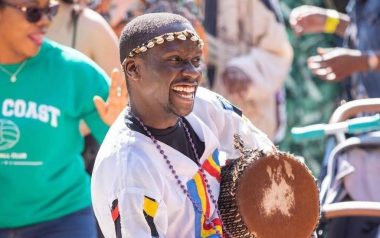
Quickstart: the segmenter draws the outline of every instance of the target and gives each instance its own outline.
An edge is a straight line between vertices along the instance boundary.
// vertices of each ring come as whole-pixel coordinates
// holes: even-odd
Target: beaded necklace
[[[202,211],[202,207],[198,204],[195,201],[191,196],[186,187],[179,178],[179,177],[171,162],[160,145],[159,145],[157,140],[148,129],[139,117],[131,113],[134,118],[138,121],[143,129],[153,142],[165,161],[167,165],[182,191],[190,200],[199,213],[203,215],[205,219],[206,225],[210,225],[215,231],[218,236],[223,237],[217,228],[216,230],[215,224],[211,221],[210,217],[207,217],[205,213]],[[219,218],[221,218],[216,200],[212,193],[211,188],[209,184],[206,176],[204,170],[200,164],[200,159],[190,134],[190,132],[186,124],[180,116],[179,123],[185,128],[186,135],[192,147],[199,170],[200,171],[206,185],[207,191],[213,204],[214,204],[216,210]],[[222,228],[223,230],[223,224]]]

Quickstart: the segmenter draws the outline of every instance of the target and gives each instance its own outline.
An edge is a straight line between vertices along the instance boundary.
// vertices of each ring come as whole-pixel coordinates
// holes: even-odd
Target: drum
[[[218,203],[220,213],[227,237],[262,238],[310,238],[319,221],[320,212],[318,190],[317,184],[315,179],[306,165],[294,157],[293,155],[275,150],[267,154],[257,150],[251,150],[243,148],[243,143],[238,136],[235,136],[235,147],[241,150],[242,154],[240,158],[234,160],[222,168],[221,175],[221,188]]]

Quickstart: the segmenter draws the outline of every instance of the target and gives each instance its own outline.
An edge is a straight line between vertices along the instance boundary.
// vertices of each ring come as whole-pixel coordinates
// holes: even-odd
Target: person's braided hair
[[[136,47],[152,39],[157,36],[167,33],[175,31],[180,31],[186,29],[186,28],[195,32],[190,22],[185,18],[179,15],[170,13],[150,13],[139,16],[135,18],[126,25],[121,33],[119,46],[120,52],[120,62],[122,63],[131,51]]]

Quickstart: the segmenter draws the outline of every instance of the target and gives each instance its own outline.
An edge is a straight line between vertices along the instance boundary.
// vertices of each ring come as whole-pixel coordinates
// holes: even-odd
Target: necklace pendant
[[[11,82],[14,83],[18,80],[17,79],[16,75],[12,75],[10,79]]]

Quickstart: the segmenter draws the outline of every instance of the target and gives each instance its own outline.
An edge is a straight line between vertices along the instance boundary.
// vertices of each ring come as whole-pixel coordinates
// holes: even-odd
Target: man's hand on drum
[[[100,97],[96,95],[93,99],[97,110],[99,114],[102,119],[107,125],[111,125],[116,119],[119,114],[126,106],[128,102],[128,94],[127,89],[126,82],[122,75],[121,76],[120,70],[115,68],[111,74],[111,83],[108,97],[106,102]]]
[[[252,82],[247,74],[240,69],[236,67],[227,67],[223,73],[222,72],[222,77],[223,83],[228,93],[233,94],[237,94],[241,97],[244,97],[246,92],[247,92],[248,87]]]
[[[344,48],[332,48],[328,49],[318,48],[318,54],[314,56],[308,58],[308,66],[312,73],[320,78],[324,80],[333,81],[339,81],[343,80],[348,76],[356,72],[363,71],[367,70],[368,66],[365,60],[363,60],[363,56],[361,51]]]

